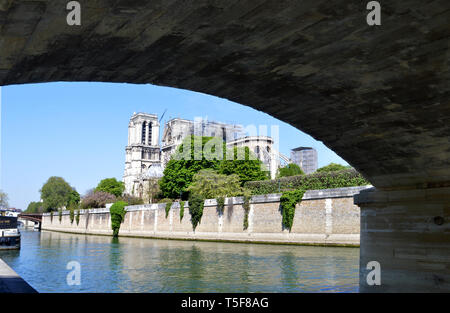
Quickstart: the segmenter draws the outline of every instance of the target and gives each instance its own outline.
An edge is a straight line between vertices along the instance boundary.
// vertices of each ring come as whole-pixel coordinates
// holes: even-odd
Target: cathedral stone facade
[[[161,167],[161,155],[159,141],[159,131],[160,127],[158,119],[156,115],[144,113],[134,113],[130,120],[128,128],[128,143],[126,150],[125,170],[123,179],[125,186],[125,193],[142,197],[144,192],[142,182],[150,168],[154,166]]]
[[[279,167],[281,158],[288,164],[290,160],[277,151],[274,141],[271,137],[263,136],[246,136],[242,126],[198,119],[194,121],[178,118],[171,119],[165,125],[162,138],[162,148],[159,144],[159,132],[160,126],[157,115],[144,113],[134,113],[130,120],[128,128],[128,143],[126,150],[125,170],[123,179],[125,186],[125,193],[143,198],[147,202],[151,201],[158,189],[157,180],[163,176],[163,171],[172,155],[187,136],[193,135],[200,136],[217,137],[223,139],[226,143],[228,148],[239,147],[248,147],[264,164],[266,168],[270,173],[270,177],[274,179]]]

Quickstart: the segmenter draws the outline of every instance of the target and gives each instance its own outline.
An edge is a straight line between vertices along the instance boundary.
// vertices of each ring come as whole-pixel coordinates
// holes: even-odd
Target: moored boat
[[[20,249],[20,241],[21,235],[19,230],[17,226],[17,217],[7,216],[0,216],[0,250],[15,249]]]

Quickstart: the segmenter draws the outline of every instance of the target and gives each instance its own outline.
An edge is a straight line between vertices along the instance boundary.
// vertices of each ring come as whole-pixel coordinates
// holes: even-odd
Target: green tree
[[[338,171],[351,168],[350,166],[346,166],[339,164],[333,163],[331,163],[327,165],[318,169],[317,172],[329,172]]]
[[[189,186],[192,182],[194,175],[202,169],[213,169],[217,170],[226,150],[226,144],[221,140],[214,137],[201,137],[193,135],[185,138],[183,142],[178,148],[167,165],[164,171],[164,175],[159,184],[162,196],[166,198],[178,198],[180,194],[185,195]]]
[[[41,196],[42,201],[43,199],[43,207],[45,211],[54,211],[65,206],[68,207],[69,205],[78,204],[79,200],[79,195],[74,188],[71,187],[63,178],[59,177],[50,177],[40,190]]]
[[[69,195],[68,203],[67,207],[72,209],[77,208],[80,202],[80,194],[74,189],[73,188],[71,192]]]
[[[278,177],[284,177],[300,175],[304,175],[304,173],[300,167],[296,164],[295,163],[291,163],[280,169],[279,168]]]
[[[228,175],[234,174],[238,175],[242,186],[245,182],[250,181],[265,180],[269,178],[269,174],[267,170],[261,161],[255,157],[248,147],[235,147],[227,152],[227,158],[222,161],[219,166],[218,173]]]
[[[220,174],[215,171],[211,169],[203,169],[194,175],[193,181],[187,190],[191,193],[199,195],[205,199],[211,199],[219,197],[231,197],[241,195],[243,194],[243,189],[240,183],[239,176],[235,174],[230,175],[226,175]]]
[[[7,208],[9,206],[8,201],[8,197],[7,193],[6,193],[1,190],[0,191],[0,208]]]
[[[41,202],[30,202],[25,212],[26,213],[42,213],[44,211],[43,208],[43,203]]]
[[[122,195],[125,189],[124,184],[123,182],[119,181],[118,182],[116,178],[108,178],[101,180],[97,187],[96,186],[95,191],[101,191],[109,193],[117,197],[123,196]]]

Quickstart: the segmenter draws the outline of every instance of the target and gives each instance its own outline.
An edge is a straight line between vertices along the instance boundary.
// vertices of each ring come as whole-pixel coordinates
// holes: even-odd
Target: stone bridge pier
[[[362,192],[355,197],[355,204],[359,205],[361,210],[360,251],[360,292],[450,292],[450,229],[449,225],[450,215],[450,187],[437,187],[435,188],[408,188],[392,190],[381,190],[373,189]],[[367,265],[372,261],[380,262],[380,285],[372,285],[367,280],[367,276],[375,268]]]
[[[152,84],[186,89],[222,97],[267,113],[309,134],[329,147],[363,174],[377,188],[361,194],[354,199],[361,208],[360,290],[364,292],[423,291],[450,291],[450,52],[450,0],[425,0],[381,1],[381,26],[369,26],[366,21],[368,1],[328,0],[232,0],[226,1],[206,0],[134,1],[116,0],[81,1],[81,26],[68,26],[66,19],[66,0],[38,0],[32,1],[0,0],[0,85],[63,81],[89,81]],[[381,285],[367,285],[367,265],[371,260],[380,264]]]

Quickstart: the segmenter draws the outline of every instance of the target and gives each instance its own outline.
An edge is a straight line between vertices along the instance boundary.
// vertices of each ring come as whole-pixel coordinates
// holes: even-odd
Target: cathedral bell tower
[[[125,193],[132,195],[136,193],[134,189],[136,188],[135,184],[143,174],[145,174],[153,164],[160,164],[161,160],[159,141],[159,122],[156,115],[144,113],[134,113],[130,120],[128,128],[128,144],[126,148],[126,153],[125,168],[123,180],[125,185]]]

